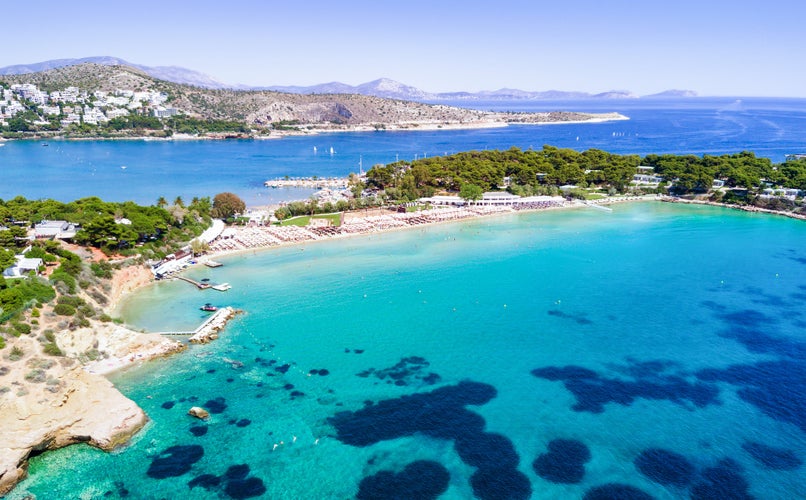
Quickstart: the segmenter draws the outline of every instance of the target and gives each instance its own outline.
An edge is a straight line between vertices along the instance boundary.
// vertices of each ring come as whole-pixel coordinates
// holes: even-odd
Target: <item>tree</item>
[[[2,271],[11,266],[16,262],[15,253],[9,250],[5,250],[0,248],[0,274],[2,274]]]
[[[460,189],[459,196],[466,201],[476,201],[481,199],[483,195],[483,190],[480,186],[473,184],[463,184]]]
[[[216,195],[213,200],[212,211],[211,213],[213,217],[225,219],[244,212],[246,207],[242,199],[233,193],[229,192],[224,192]]]
[[[206,253],[210,249],[208,244],[204,241],[200,239],[196,238],[191,241],[190,244],[191,250],[194,255],[198,255]]]
[[[179,207],[185,207],[184,202],[181,196],[177,196],[174,201],[174,205],[178,206]]]
[[[166,199],[162,196],[160,196],[157,200],[157,206],[161,208],[164,208],[168,204]]]

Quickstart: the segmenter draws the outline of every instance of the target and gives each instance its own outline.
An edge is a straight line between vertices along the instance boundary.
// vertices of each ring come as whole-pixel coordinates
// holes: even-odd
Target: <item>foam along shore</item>
[[[442,207],[414,212],[396,213],[381,209],[374,210],[371,216],[363,210],[345,214],[343,222],[340,226],[257,226],[233,227],[226,234],[227,238],[218,238],[210,244],[210,257],[252,250],[368,234],[372,234],[395,230],[418,227],[424,225],[521,212],[569,208],[582,208],[592,205],[600,205],[631,201],[647,201],[659,199],[654,195],[645,196],[615,197],[586,202],[566,200],[560,197],[548,198],[543,201],[515,206],[507,205],[475,205]]]

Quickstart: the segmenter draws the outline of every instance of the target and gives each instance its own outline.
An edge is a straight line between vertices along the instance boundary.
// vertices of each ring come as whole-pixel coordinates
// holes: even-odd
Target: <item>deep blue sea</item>
[[[239,194],[249,205],[265,205],[289,199],[308,198],[310,191],[264,189],[263,181],[284,176],[342,176],[376,164],[476,149],[541,148],[544,144],[581,150],[597,148],[620,154],[680,153],[693,154],[723,154],[749,150],[780,163],[788,153],[806,152],[806,99],[711,98],[665,100],[612,100],[473,103],[476,108],[521,111],[575,110],[597,112],[618,111],[631,120],[594,124],[525,125],[462,131],[411,131],[325,134],[270,140],[214,141],[47,141],[47,147],[40,141],[10,141],[0,148],[0,199],[22,195],[32,199],[44,197],[67,201],[86,196],[98,196],[108,200],[153,204],[160,195],[171,201],[178,195],[186,199],[229,191]]]
[[[111,454],[80,445],[44,454],[31,461],[31,476],[8,497],[18,499],[31,492],[39,498],[627,498],[804,498],[806,450],[806,224],[797,220],[716,208],[650,202],[615,205],[612,212],[589,209],[516,214],[224,257],[222,269],[193,268],[188,276],[233,284],[230,292],[199,291],[182,282],[159,282],[129,297],[118,311],[131,326],[151,330],[184,329],[202,322],[201,304],[231,305],[246,310],[213,343],[112,376],[113,383],[148,412],[152,422],[127,446]],[[195,161],[220,165],[237,156],[256,170],[255,149],[298,148],[283,164],[303,175],[345,173],[354,162],[337,158],[354,145],[364,160],[416,154],[439,141],[458,150],[482,147],[482,136],[494,147],[577,144],[623,152],[730,152],[751,149],[778,161],[804,144],[803,108],[748,108],[727,121],[702,107],[633,112],[645,118],[612,124],[521,127],[464,132],[342,134],[276,141],[165,143],[52,142],[49,146],[9,142],[0,155],[25,147],[38,162],[56,146],[71,148],[81,157],[98,148],[116,156],[134,172],[149,150],[154,162],[186,169]],[[171,186],[204,189],[207,178],[189,174],[184,181],[170,176]],[[703,140],[703,136],[728,138],[736,121],[744,120],[743,139]],[[185,414],[195,404],[213,411],[206,423]],[[305,156],[330,147],[334,143],[334,159]],[[138,189],[120,187],[108,197],[124,199]],[[225,186],[238,176],[214,170]],[[645,151],[639,142],[644,135],[656,137]],[[776,141],[771,126],[755,123],[766,120],[780,127]]]

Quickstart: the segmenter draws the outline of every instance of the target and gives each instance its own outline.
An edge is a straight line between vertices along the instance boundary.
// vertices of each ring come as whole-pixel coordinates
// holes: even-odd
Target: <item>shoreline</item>
[[[791,212],[767,209],[753,206],[729,204],[707,200],[690,200],[681,198],[669,197],[663,197],[660,201],[671,203],[676,203],[696,205],[704,205],[720,207],[752,213],[761,213],[769,215],[775,215],[782,216],[798,220],[806,221],[806,215]]]
[[[106,377],[110,373],[185,350],[186,346],[155,333],[139,333],[128,327],[112,324],[103,330],[95,324],[89,329],[103,339],[105,348],[116,346],[125,350],[103,359],[77,366],[65,366],[61,376],[65,387],[54,395],[35,394],[10,400],[0,399],[0,425],[9,437],[0,447],[0,495],[7,493],[27,475],[27,461],[31,453],[59,448],[83,441],[108,452],[124,444],[148,422],[148,417],[138,405],[124,396]],[[717,206],[793,217],[804,221],[806,217],[762,209],[748,210],[738,206],[698,200],[684,200],[654,195],[644,195],[584,201],[566,201],[559,205],[517,210],[501,207],[487,211],[460,211],[454,208],[432,210],[432,215],[451,215],[455,217],[436,218],[427,222],[382,227],[365,225],[363,230],[334,234],[324,238],[276,242],[272,244],[209,252],[203,259],[241,255],[246,253],[361,236],[368,236],[435,225],[526,213],[575,209],[619,203],[659,201]],[[106,311],[116,311],[124,297],[154,284],[150,270],[143,266],[134,266],[116,271]],[[79,352],[84,346],[75,339],[84,338],[81,331],[63,333],[73,339],[73,350]],[[352,224],[360,224],[373,215],[355,213]],[[243,235],[252,228],[238,228],[238,235]],[[23,339],[33,344],[34,339]]]
[[[614,198],[608,198],[585,203],[579,200],[567,201],[563,205],[540,208],[531,208],[515,210],[511,209],[502,209],[480,214],[476,213],[462,217],[448,218],[441,220],[433,220],[426,223],[411,225],[400,225],[393,227],[374,227],[363,231],[347,232],[316,239],[311,238],[292,241],[284,241],[270,244],[231,249],[217,250],[212,250],[204,255],[203,260],[224,257],[243,255],[251,252],[262,251],[299,245],[311,244],[363,236],[381,235],[387,233],[440,225],[440,224],[461,222],[524,213],[536,213],[563,210],[569,210],[585,208],[591,205],[607,205],[616,203],[658,201],[661,199],[653,195],[646,195],[642,197],[637,196]],[[246,227],[247,228],[238,228],[240,236],[245,230],[256,229]],[[433,209],[436,210],[456,210],[455,208]],[[356,219],[365,219],[359,215]],[[354,214],[360,214],[357,210]]]
[[[103,137],[74,137],[62,135],[25,137],[21,138],[4,138],[0,137],[0,141],[104,141],[141,141],[148,142],[230,140],[274,140],[289,137],[307,136],[323,134],[338,133],[387,132],[457,130],[468,130],[498,128],[516,125],[552,125],[598,123],[631,120],[628,116],[617,113],[579,113],[593,116],[589,119],[578,120],[534,121],[502,120],[493,120],[469,122],[403,122],[387,124],[383,123],[350,125],[342,127],[316,128],[304,130],[272,130],[270,134],[261,134],[240,136],[236,133],[213,133],[209,135],[174,134],[169,137],[157,137],[145,135],[137,136]]]

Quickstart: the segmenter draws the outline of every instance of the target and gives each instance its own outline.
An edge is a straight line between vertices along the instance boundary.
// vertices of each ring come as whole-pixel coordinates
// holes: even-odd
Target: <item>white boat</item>
[[[228,283],[221,283],[223,284],[219,284],[211,286],[212,289],[219,291],[226,291],[232,288],[230,284]]]
[[[212,260],[208,260],[204,262],[205,265],[211,268],[215,268],[223,266],[223,264],[219,262]]]

